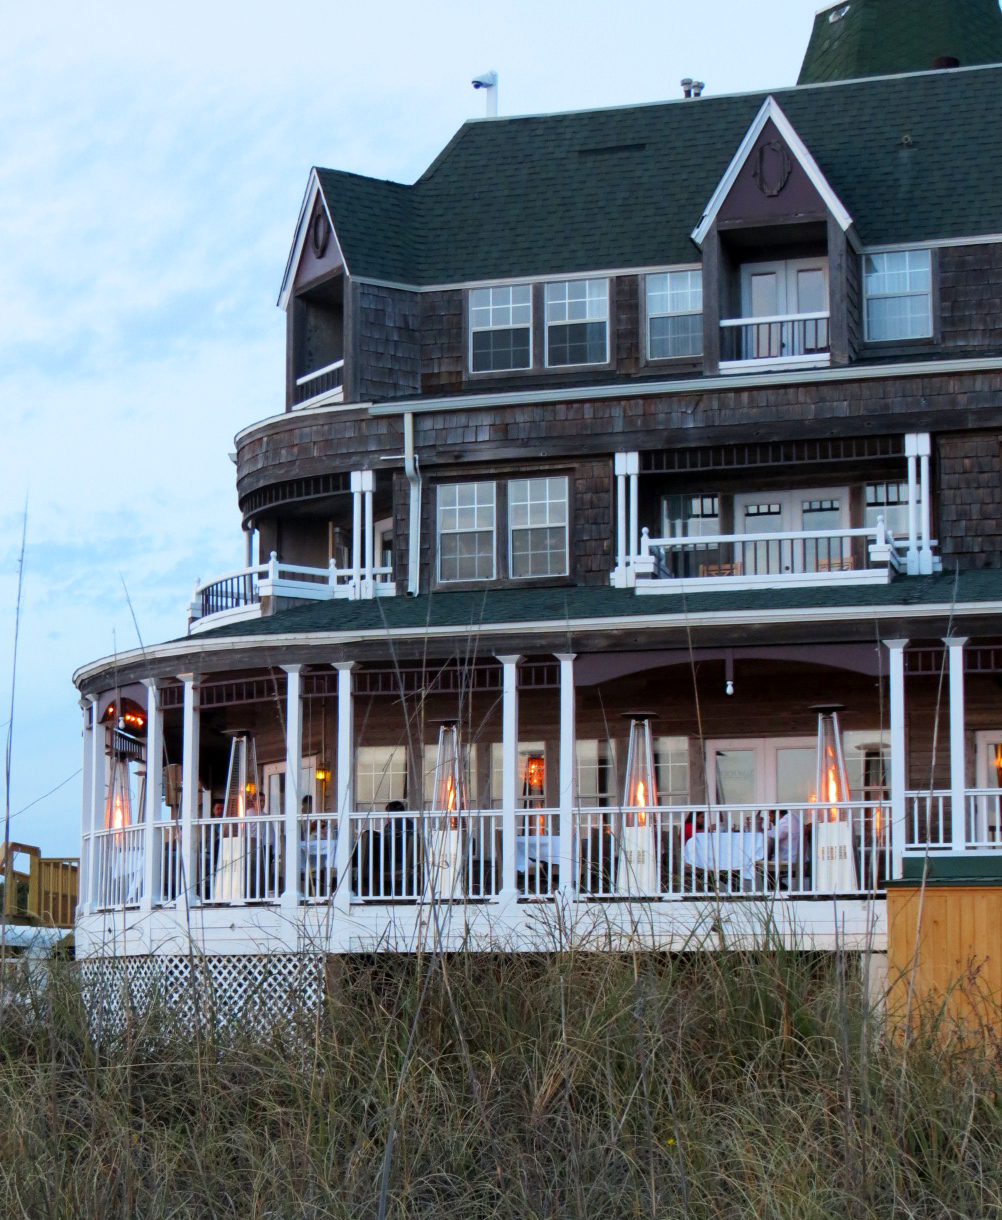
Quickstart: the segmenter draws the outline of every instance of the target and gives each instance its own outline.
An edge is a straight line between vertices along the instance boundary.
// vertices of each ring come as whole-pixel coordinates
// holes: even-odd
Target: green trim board
[[[946,885],[962,883],[971,885],[1002,884],[1002,851],[995,853],[961,853],[918,855],[905,855],[903,862],[903,878],[887,884],[903,887],[913,887],[922,882],[924,868],[928,865],[926,884]]]
[[[230,624],[199,633],[197,640],[275,635],[433,628],[479,629],[522,622],[536,623],[684,615],[704,620],[717,613],[900,607],[904,616],[909,608],[941,606],[946,615],[954,603],[1002,603],[1002,570],[986,569],[922,577],[901,577],[886,585],[834,583],[829,587],[817,586],[666,594],[638,597],[633,591],[594,586],[469,590],[353,601],[342,599],[309,603],[254,620]]]
[[[769,92],[756,92],[593,111],[466,122],[417,183],[408,186],[329,169],[316,171],[346,260],[353,277],[420,287],[693,263],[700,256],[691,234]],[[855,222],[855,231],[866,246],[1002,234],[1002,66],[910,75],[776,90],[772,95]]]

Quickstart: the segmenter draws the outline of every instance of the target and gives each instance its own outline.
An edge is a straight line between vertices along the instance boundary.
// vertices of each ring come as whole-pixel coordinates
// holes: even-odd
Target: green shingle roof
[[[938,58],[953,57],[964,67],[1002,62],[1002,14],[997,0],[853,0],[849,3],[839,0],[817,14],[798,82],[802,84],[929,70]]]
[[[404,186],[331,170],[317,171],[351,275],[421,285],[681,263],[699,258],[690,235],[767,94],[759,92],[586,112],[467,122],[415,185]],[[932,73],[782,90],[772,93],[849,212],[864,243],[908,242],[1002,232],[1002,71],[1002,67]]]
[[[930,577],[900,578],[887,585],[856,585],[834,582],[829,586],[801,587],[640,596],[628,590],[594,587],[437,592],[431,595],[358,601],[338,600],[311,603],[248,622],[231,624],[199,635],[198,639],[269,636],[291,633],[370,632],[431,628],[482,629],[519,622],[554,623],[663,615],[705,616],[714,612],[763,611],[858,607],[900,607],[905,615],[909,607],[952,605],[955,592],[955,575],[946,573]],[[1002,602],[1002,570],[962,571],[956,585],[957,603]]]

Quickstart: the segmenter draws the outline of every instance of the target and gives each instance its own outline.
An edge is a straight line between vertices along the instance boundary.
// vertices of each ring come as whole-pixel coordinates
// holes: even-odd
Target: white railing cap
[[[721,327],[733,327],[787,323],[803,321],[825,320],[830,318],[829,310],[788,315],[777,315],[721,319],[719,323]]]

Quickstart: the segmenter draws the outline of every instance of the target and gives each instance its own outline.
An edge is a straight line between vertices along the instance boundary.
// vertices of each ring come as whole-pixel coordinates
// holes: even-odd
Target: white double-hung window
[[[650,274],[646,278],[647,318],[647,354],[649,359],[660,359],[701,355],[703,350],[701,269],[692,269]]]
[[[546,343],[546,365],[552,367],[607,363],[608,358],[609,281],[604,278],[547,283],[545,287]]]
[[[932,337],[932,291],[931,252],[926,249],[868,254],[864,256],[865,336],[868,342],[878,342],[927,338]]]
[[[438,489],[437,500],[439,581],[493,580],[495,578],[495,485],[492,481],[441,485]]]
[[[473,289],[469,293],[470,367],[473,373],[527,369],[531,367],[531,331],[532,313],[530,284]]]
[[[512,577],[566,576],[568,569],[568,486],[567,477],[547,477],[511,481],[508,485],[510,545],[510,573]]]

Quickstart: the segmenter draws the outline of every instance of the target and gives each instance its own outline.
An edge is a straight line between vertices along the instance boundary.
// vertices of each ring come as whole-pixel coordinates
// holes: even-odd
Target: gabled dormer
[[[848,363],[856,347],[853,318],[858,317],[858,260],[848,257],[855,240],[852,218],[776,101],[767,97],[717,186],[692,237],[703,253],[704,357],[707,373],[823,366]]]
[[[313,170],[301,210],[278,304],[287,314],[286,411],[344,400],[345,324],[347,308],[347,268],[317,172]]]

